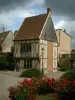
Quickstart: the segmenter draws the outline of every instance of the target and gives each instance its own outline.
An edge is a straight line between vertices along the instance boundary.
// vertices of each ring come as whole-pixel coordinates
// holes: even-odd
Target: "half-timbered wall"
[[[17,58],[22,58],[20,61],[20,68],[24,68],[24,60],[28,58],[34,59],[32,61],[32,68],[34,68],[34,67],[42,69],[42,65],[45,71],[45,69],[46,69],[50,71],[56,72],[57,70],[57,43],[50,42],[45,40],[35,40],[31,41],[25,41],[21,42],[23,41],[13,43],[15,44],[14,52],[14,56]],[[31,52],[26,52],[28,53],[25,52],[22,56],[20,52],[21,47],[21,43],[22,45],[24,43],[31,43]],[[42,52],[42,47],[44,49]]]
[[[39,48],[39,41],[38,40],[34,40],[32,41],[23,41],[15,42],[14,45],[15,45],[14,50],[14,56],[17,57],[37,57],[38,56]],[[31,51],[29,52],[22,52],[21,54],[21,45],[23,44],[27,44],[25,43],[30,43],[31,45]]]
[[[39,40],[31,40],[29,41],[16,41],[14,44],[14,57],[18,59],[19,59],[20,69],[24,68],[25,66],[25,60],[27,59],[31,59],[32,61],[32,67],[34,68],[35,67],[39,68],[40,67],[38,59],[39,57]],[[21,45],[23,44],[27,44],[30,43],[31,45],[31,51],[27,52],[21,52]],[[31,66],[30,65],[30,67],[31,67]]]

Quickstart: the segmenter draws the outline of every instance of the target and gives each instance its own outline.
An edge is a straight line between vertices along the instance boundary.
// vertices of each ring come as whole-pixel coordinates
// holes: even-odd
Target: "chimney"
[[[53,14],[52,13],[52,9],[51,8],[47,8],[47,13]]]
[[[66,29],[64,29],[65,34],[66,33]]]

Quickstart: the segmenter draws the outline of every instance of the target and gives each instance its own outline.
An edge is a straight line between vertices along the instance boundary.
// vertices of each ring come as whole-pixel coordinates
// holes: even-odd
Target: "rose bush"
[[[52,79],[45,77],[44,79],[38,80],[33,78],[29,79],[25,79],[22,81],[17,84],[19,85],[11,86],[8,88],[9,94],[9,98],[12,100],[37,100],[37,96],[36,95],[40,93],[44,94],[47,93],[54,91],[54,86],[55,80],[53,77]]]
[[[59,99],[60,100],[75,100],[75,80],[69,80],[65,78],[61,80],[60,80],[58,84],[56,89],[55,89],[57,93],[57,95]]]
[[[9,98],[12,100],[36,100],[37,98],[36,97],[36,93],[34,92],[35,88],[35,84],[34,86],[35,82],[35,81],[32,77],[31,79],[25,79],[21,82],[18,83],[18,85],[12,86],[11,85],[8,89],[9,93]]]
[[[53,78],[49,78],[45,77],[42,79],[38,80],[35,78],[25,79],[17,84],[18,85],[11,86],[8,88],[9,94],[9,98],[12,100],[38,100],[37,95],[40,94],[53,93],[51,92],[55,93],[53,92],[57,93],[57,96],[59,100],[75,100],[75,79],[70,80],[66,78],[60,80],[56,80]]]
[[[49,78],[45,77],[45,78],[41,80],[41,81],[36,84],[37,86],[36,85],[38,93],[39,94],[45,94],[49,93],[54,92],[54,89],[56,80],[53,78]]]

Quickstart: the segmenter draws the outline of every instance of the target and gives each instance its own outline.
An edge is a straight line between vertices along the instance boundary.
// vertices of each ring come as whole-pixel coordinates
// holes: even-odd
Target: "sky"
[[[24,19],[25,18],[27,17],[36,15],[45,13],[47,12],[47,8],[51,8],[52,10],[52,17],[55,29],[59,29],[60,28],[64,30],[65,28],[66,30],[66,32],[72,36],[72,48],[75,48],[75,0],[0,0],[0,29],[3,25],[5,28],[5,30],[10,30],[14,31],[19,29]]]

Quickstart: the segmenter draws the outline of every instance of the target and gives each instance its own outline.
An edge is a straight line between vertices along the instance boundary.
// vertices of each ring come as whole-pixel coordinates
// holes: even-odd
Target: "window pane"
[[[30,60],[24,60],[24,68],[32,68],[32,60],[28,59]]]
[[[26,52],[30,52],[31,50],[31,44],[29,43],[25,45],[26,47]]]
[[[26,68],[26,60],[24,60],[24,68]]]
[[[20,49],[21,52],[25,52],[25,44],[21,44],[21,51]]]
[[[29,44],[29,51],[31,51],[31,44]]]

